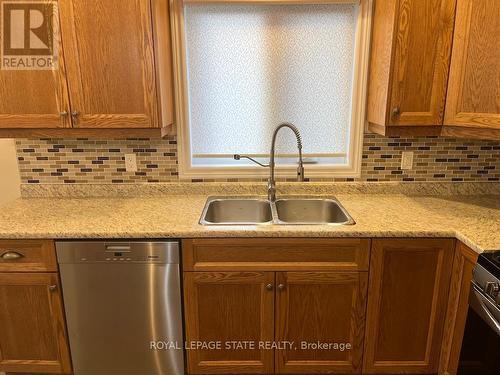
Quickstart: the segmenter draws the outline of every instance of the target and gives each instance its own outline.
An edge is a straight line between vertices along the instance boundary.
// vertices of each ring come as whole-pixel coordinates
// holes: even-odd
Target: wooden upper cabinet
[[[71,126],[68,116],[64,115],[69,109],[66,85],[66,81],[61,71],[32,71],[0,70],[0,128],[66,128]]]
[[[448,294],[453,261],[454,239],[381,239],[373,241],[370,271],[370,278],[365,343],[364,368],[363,373],[370,374],[436,374],[438,370],[443,333],[444,321],[448,303]]]
[[[458,0],[457,5],[456,21],[451,68],[446,111],[445,125],[451,125],[459,127],[473,127],[496,130],[500,132],[500,2],[496,0]]]
[[[57,273],[26,273],[22,274],[12,273],[0,273],[0,371],[11,373],[71,373],[71,366],[62,303],[62,299]]]
[[[103,1],[73,0],[61,0],[62,36],[67,67],[72,110],[73,128],[144,128],[159,127],[156,88],[151,7],[149,0],[109,0]]]
[[[55,32],[54,43],[57,47],[57,67],[53,70],[0,70],[0,137],[23,137],[106,136],[118,137],[137,136],[163,136],[171,132],[167,127],[172,126],[174,121],[172,56],[168,0],[115,0],[97,1],[75,0],[58,0],[52,19]],[[50,10],[50,5],[41,1]]]
[[[368,106],[368,121],[372,130],[384,134],[390,134],[390,127],[414,127],[442,125],[443,120],[454,24],[455,0],[380,0],[375,2],[374,26],[373,27]],[[420,130],[425,132],[425,128]]]
[[[58,70],[28,70],[8,69],[7,65],[0,69],[0,128],[57,128],[70,127],[71,124],[67,116],[63,113],[69,111],[69,102],[63,55],[58,53]],[[45,32],[44,36],[38,35],[43,40],[53,39],[49,28],[43,28],[40,32]],[[56,29],[59,22],[56,14],[52,14],[53,24]],[[54,38],[53,42],[60,52],[61,47],[59,39]],[[45,14],[51,14],[51,4],[46,4]],[[2,37],[2,44],[10,43]],[[0,7],[6,2],[0,0]]]
[[[361,373],[362,363],[367,286],[368,276],[366,272],[278,272],[277,276],[276,305],[276,342],[294,342],[295,347],[276,350],[276,374],[303,374],[336,373],[340,374]],[[326,349],[305,346],[319,342],[339,345]]]
[[[275,277],[273,272],[184,272],[184,293],[186,324],[186,342],[221,342],[221,350],[206,348],[187,351],[188,373],[193,374],[272,374],[274,370],[274,350],[259,349],[258,342],[263,341],[273,342],[274,336],[274,281]],[[256,344],[255,349],[249,348],[227,348],[226,344],[231,345],[232,341],[252,341]]]

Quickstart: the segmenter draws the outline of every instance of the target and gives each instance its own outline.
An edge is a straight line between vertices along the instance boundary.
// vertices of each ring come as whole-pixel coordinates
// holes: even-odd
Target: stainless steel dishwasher
[[[59,241],[57,245],[57,255],[60,269],[73,366],[75,375],[184,375],[184,366],[183,347],[179,255],[179,242],[101,242],[89,241],[73,242]],[[155,345],[158,341],[164,345]]]

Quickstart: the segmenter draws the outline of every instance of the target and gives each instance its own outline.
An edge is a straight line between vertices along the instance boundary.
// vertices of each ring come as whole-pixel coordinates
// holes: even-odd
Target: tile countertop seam
[[[500,195],[434,196],[410,196],[399,194],[343,194],[335,195],[358,223],[353,226],[264,226],[204,227],[197,224],[208,195],[179,195],[138,198],[84,198],[58,199],[52,198],[22,199],[0,206],[0,239],[28,239],[42,238],[51,239],[160,238],[284,237],[454,237],[478,252],[500,249]]]

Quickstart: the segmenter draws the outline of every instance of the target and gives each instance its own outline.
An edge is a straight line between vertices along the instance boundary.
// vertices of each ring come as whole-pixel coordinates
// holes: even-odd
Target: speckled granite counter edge
[[[23,233],[21,232],[5,234],[0,233],[0,239],[33,239],[78,240],[127,239],[133,240],[146,239],[167,239],[196,238],[455,238],[463,243],[479,254],[488,251],[498,250],[496,249],[487,249],[483,248],[459,232],[450,230],[424,231],[388,231],[384,232],[376,231],[351,231],[347,232],[325,231],[320,232],[292,231],[282,231],[278,230],[266,232],[253,230],[250,227],[243,230],[235,227],[234,232],[227,228],[220,230],[208,230],[204,232],[194,231],[188,231],[125,233],[95,232],[90,232],[83,234],[80,232],[66,232],[62,237],[61,233],[45,233],[38,235],[33,235],[33,233]]]
[[[123,198],[142,197],[158,197],[172,195],[266,195],[266,183],[151,183],[149,184],[73,184],[69,185],[61,184],[21,184],[21,194],[23,198],[92,198],[119,197]],[[464,195],[500,195],[500,182],[480,182],[442,183],[438,182],[410,183],[389,182],[385,183],[288,183],[278,183],[278,194],[313,194],[324,195],[347,194],[402,194],[412,196],[428,195],[433,196]]]

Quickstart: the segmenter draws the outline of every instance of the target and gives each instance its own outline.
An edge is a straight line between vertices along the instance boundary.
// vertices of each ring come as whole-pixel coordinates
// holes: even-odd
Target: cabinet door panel
[[[474,251],[458,241],[455,252],[452,275],[451,278],[447,312],[441,354],[439,374],[456,375],[459,363],[463,339],[469,307],[469,295],[471,287],[471,282],[473,278],[473,270],[477,262],[478,254]]]
[[[496,0],[458,0],[457,7],[456,24],[447,103],[445,125],[469,126],[500,129],[500,2]]]
[[[443,119],[451,51],[454,20],[455,0],[400,0],[398,11],[398,19],[394,36],[395,44],[392,80],[392,93],[390,113],[390,125],[442,125]],[[398,113],[393,112],[396,108]]]
[[[0,69],[0,128],[46,128],[71,127],[70,119],[60,114],[65,111],[69,111],[69,104],[64,60],[61,52],[60,38],[56,35],[53,42],[58,44],[58,68],[54,70],[12,70]],[[52,5],[47,3],[47,14],[53,14]],[[51,40],[53,36],[40,36],[44,40]],[[53,17],[56,26],[59,21],[56,13]],[[6,1],[0,1],[0,6]]]
[[[226,343],[233,341],[252,341],[257,345],[259,341],[274,341],[274,290],[266,287],[274,284],[274,272],[201,272],[199,273],[184,273],[184,287],[187,342],[201,342],[220,341],[222,345],[222,350],[187,350],[189,374],[271,374],[274,370],[273,350],[259,350],[258,346],[254,349],[226,349]]]
[[[150,0],[115,0],[97,1],[77,0],[61,0],[61,15],[64,47],[67,63],[72,109],[80,114],[73,118],[73,127],[80,128],[137,128],[158,127],[151,12]]]
[[[361,373],[361,364],[363,348],[367,285],[368,275],[364,272],[339,273],[327,272],[288,272],[277,274],[276,337],[277,342],[295,342],[295,348],[276,351],[276,372],[293,374],[314,373]],[[316,348],[304,345],[318,342],[333,346],[327,349]],[[351,345],[351,349],[346,348],[347,343]]]
[[[450,279],[453,255],[453,240],[428,239],[408,240],[391,239],[387,240],[374,240],[372,251],[365,346],[364,372],[369,374],[378,373],[384,374],[419,373],[429,374],[437,372]]]
[[[0,371],[29,373],[67,373],[71,371],[68,346],[59,285],[57,274],[0,274]],[[50,286],[56,286],[56,290],[50,291]]]

